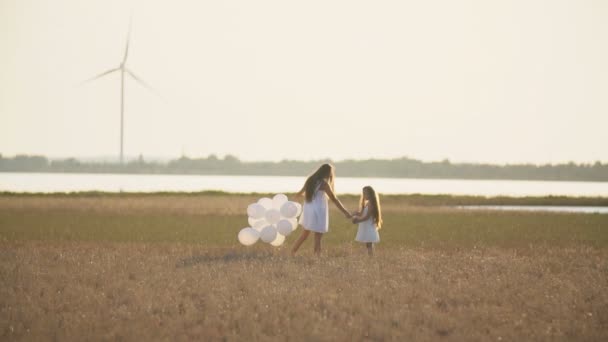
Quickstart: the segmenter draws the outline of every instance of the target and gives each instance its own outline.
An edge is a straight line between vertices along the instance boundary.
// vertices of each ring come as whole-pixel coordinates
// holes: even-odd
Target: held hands
[[[346,218],[350,220],[351,220],[352,223],[358,223],[359,217],[359,213],[358,211],[354,211],[350,213],[347,212],[346,214]]]
[[[359,223],[360,217],[358,216],[359,214],[359,212],[353,212],[351,213],[347,211],[344,212],[346,218],[350,220],[351,220],[352,223],[355,224]]]
[[[360,218],[358,217],[359,213],[358,211],[352,211],[349,216],[346,217],[349,218],[353,224],[359,223],[358,222],[357,220]]]

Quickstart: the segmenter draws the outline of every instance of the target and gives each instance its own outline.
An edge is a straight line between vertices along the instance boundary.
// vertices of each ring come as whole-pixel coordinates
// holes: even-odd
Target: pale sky
[[[0,153],[6,156],[22,153],[62,157],[118,156],[120,124],[120,78],[118,72],[82,86],[77,83],[121,64],[131,9],[134,12],[128,68],[159,91],[161,98],[128,78],[126,82],[125,127],[125,155],[179,157],[182,152],[191,157],[232,154],[244,160],[387,158],[406,156],[419,159],[501,163],[530,162],[536,163],[608,161],[608,1],[601,0],[353,1],[311,0],[162,1],[0,0]]]

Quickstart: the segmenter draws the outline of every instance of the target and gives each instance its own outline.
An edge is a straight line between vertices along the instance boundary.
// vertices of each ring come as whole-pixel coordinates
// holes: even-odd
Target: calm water
[[[65,192],[90,191],[121,192],[185,191],[190,192],[209,190],[218,190],[230,192],[259,192],[268,193],[295,192],[300,189],[305,179],[304,177],[268,176],[221,176],[199,175],[140,175],[118,174],[72,174],[50,173],[0,173],[0,191],[23,192]],[[410,194],[414,193],[427,194],[476,195],[487,196],[505,195],[518,197],[527,196],[563,195],[570,196],[608,196],[608,182],[568,182],[534,181],[479,180],[398,179],[394,178],[359,178],[337,177],[336,182],[336,192],[340,194],[344,193],[359,194],[363,185],[372,185],[381,194]]]
[[[481,205],[477,206],[458,206],[462,209],[475,210],[492,210],[515,211],[534,211],[557,212],[587,213],[591,214],[595,213],[602,214],[608,214],[608,207],[586,206],[535,206],[531,205],[527,206],[509,205]]]

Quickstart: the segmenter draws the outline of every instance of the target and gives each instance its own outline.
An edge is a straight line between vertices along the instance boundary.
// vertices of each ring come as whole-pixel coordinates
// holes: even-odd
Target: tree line
[[[19,155],[12,157],[3,157],[0,153],[0,172],[42,172],[163,174],[256,175],[304,176],[315,170],[321,163],[330,162],[335,165],[339,176],[356,177],[418,178],[453,179],[497,179],[530,180],[583,181],[608,181],[608,163],[597,162],[588,164],[567,163],[538,165],[532,164],[512,164],[502,165],[471,163],[453,163],[448,160],[433,162],[426,162],[405,157],[393,159],[345,160],[340,161],[322,160],[310,161],[284,160],[277,162],[244,162],[231,154],[222,158],[212,155],[202,158],[190,158],[185,156],[165,162],[145,161],[142,156],[122,164],[115,162],[85,162],[74,158],[60,159],[50,159],[44,156],[30,155]]]

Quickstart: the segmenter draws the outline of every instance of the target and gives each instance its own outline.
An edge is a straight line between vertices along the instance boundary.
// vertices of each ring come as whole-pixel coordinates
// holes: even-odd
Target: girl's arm
[[[354,223],[358,223],[363,222],[365,221],[371,217],[371,214],[369,208],[366,214],[367,215],[361,216],[357,216],[353,218],[352,222]],[[369,207],[369,204],[368,205]]]
[[[368,202],[367,207],[367,213],[365,214],[366,215],[353,217],[353,223],[359,223],[365,221],[367,221],[372,215],[371,216],[371,211],[369,207],[374,205]]]
[[[326,183],[328,182],[323,182],[321,185],[320,189],[323,190],[334,203],[338,208],[338,209],[342,211],[347,218],[351,218],[353,216],[347,210],[344,206],[335,195],[332,190],[330,186]]]

